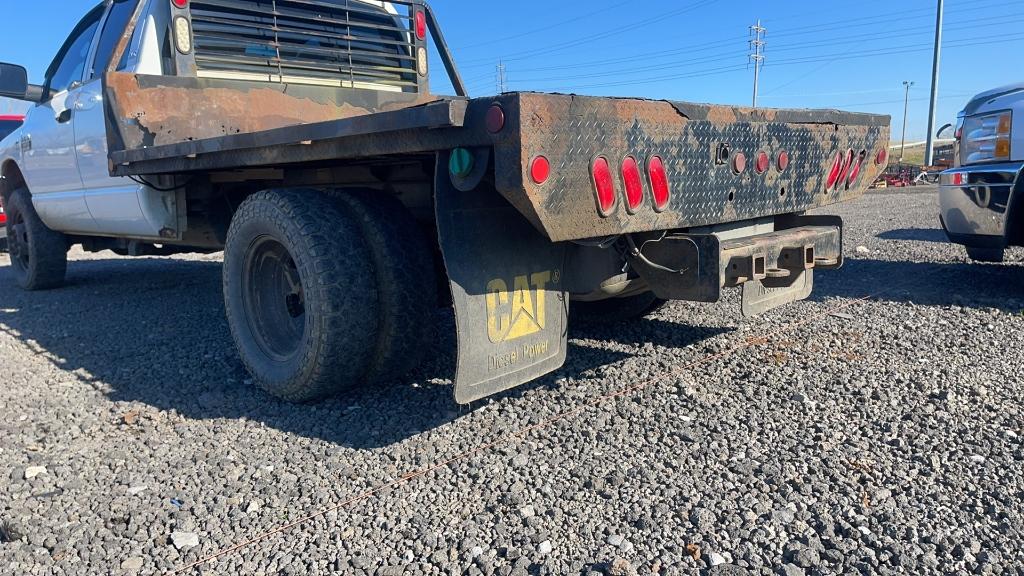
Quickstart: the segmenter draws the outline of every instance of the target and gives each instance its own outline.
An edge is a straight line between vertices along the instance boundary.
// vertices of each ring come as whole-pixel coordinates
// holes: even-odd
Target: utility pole
[[[508,91],[507,76],[507,70],[505,64],[500,60],[497,66],[497,94],[503,94]]]
[[[934,163],[934,143],[938,93],[938,86],[940,69],[942,34],[944,11],[944,0],[938,0],[937,9],[935,39],[929,115],[925,156],[925,165],[931,167]]]
[[[764,38],[767,29],[761,25],[761,21],[759,19],[757,24],[750,27],[751,40],[749,42],[752,53],[748,56],[754,65],[753,107],[757,109],[758,103],[759,76],[761,67],[764,61],[764,49],[766,45]]]
[[[909,94],[910,90],[916,83],[912,81],[904,81],[903,84],[906,93],[905,100],[905,107],[903,121],[903,126],[900,159],[900,164],[902,164],[904,158],[906,138],[907,119],[909,108]]]

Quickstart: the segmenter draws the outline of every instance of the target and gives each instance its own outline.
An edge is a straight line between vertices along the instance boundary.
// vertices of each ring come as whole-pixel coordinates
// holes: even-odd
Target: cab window
[[[112,6],[101,33],[92,69],[89,78],[99,77],[106,71],[118,42],[122,37],[137,4],[137,0],[117,0]]]
[[[86,63],[93,40],[99,26],[99,22],[103,12],[101,8],[93,11],[81,22],[69,38],[48,71],[46,84],[48,97],[70,88],[73,83],[82,81]]]

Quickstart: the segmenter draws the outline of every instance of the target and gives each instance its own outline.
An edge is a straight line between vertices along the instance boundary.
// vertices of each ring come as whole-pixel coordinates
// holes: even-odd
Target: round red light
[[[425,40],[427,31],[427,26],[425,13],[422,11],[417,11],[415,17],[416,36],[420,40]],[[186,0],[175,0],[178,1],[188,1]]]
[[[763,174],[769,170],[770,164],[770,158],[767,153],[762,151],[763,152],[759,152],[755,162],[755,169],[758,174]]]
[[[875,160],[875,164],[879,166],[884,165],[888,162],[888,150],[884,149],[880,149],[877,154]]]
[[[538,185],[543,184],[547,181],[550,175],[550,162],[545,156],[538,156],[531,162],[530,172],[533,182]]]
[[[497,104],[491,106],[487,113],[485,122],[487,131],[494,134],[496,134],[502,131],[505,125],[505,115],[501,106]]]
[[[785,172],[789,165],[790,161],[790,157],[787,151],[783,151],[778,154],[777,161],[777,167],[780,172]]]
[[[624,159],[622,165],[622,174],[628,210],[632,213],[639,208],[643,201],[644,194],[641,174],[637,161],[631,156]]]
[[[732,164],[734,172],[738,174],[742,174],[746,170],[747,160],[745,154],[738,152],[733,156],[733,160]]]
[[[648,172],[654,203],[654,207],[657,212],[664,211],[668,206],[670,198],[670,189],[666,170],[662,158],[655,156],[649,160],[648,167]]]
[[[607,216],[611,214],[614,209],[616,201],[615,192],[614,178],[607,159],[603,157],[597,157],[592,164],[592,175],[594,183],[599,213],[603,216]]]
[[[171,0],[172,4],[178,9],[182,9],[186,8],[188,4],[188,0]]]

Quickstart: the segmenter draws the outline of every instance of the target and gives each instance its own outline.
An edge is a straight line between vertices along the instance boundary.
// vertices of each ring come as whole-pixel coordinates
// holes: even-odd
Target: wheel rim
[[[8,250],[12,265],[19,271],[24,273],[29,269],[30,263],[30,250],[27,226],[24,217],[19,211],[8,215],[11,220],[8,224],[9,237],[8,238]]]
[[[248,323],[258,345],[266,355],[277,361],[286,361],[292,358],[299,352],[305,334],[307,321],[304,290],[296,264],[284,245],[271,237],[260,237],[251,244],[248,251],[242,289]]]

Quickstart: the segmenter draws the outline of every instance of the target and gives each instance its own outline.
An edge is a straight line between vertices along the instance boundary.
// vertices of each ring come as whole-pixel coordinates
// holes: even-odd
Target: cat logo
[[[550,270],[529,275],[517,276],[514,280],[513,289],[510,294],[506,281],[502,279],[495,279],[488,283],[487,288],[486,302],[488,321],[488,337],[492,343],[498,344],[523,338],[544,331],[546,323],[546,304],[545,299],[547,287],[552,280],[553,274]]]

